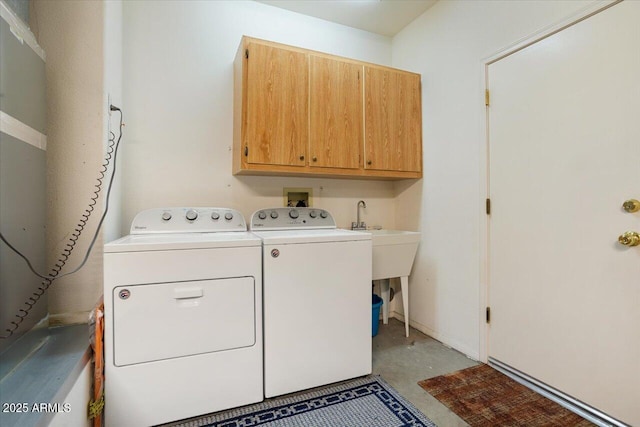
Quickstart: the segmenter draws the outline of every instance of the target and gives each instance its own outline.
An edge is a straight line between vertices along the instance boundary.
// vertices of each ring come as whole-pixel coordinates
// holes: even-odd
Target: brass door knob
[[[628,231],[619,236],[618,241],[620,243],[623,245],[632,247],[640,245],[640,233],[632,231]]]
[[[630,213],[634,213],[635,212],[640,211],[640,201],[639,201],[635,199],[629,199],[624,202],[622,206],[625,211]]]

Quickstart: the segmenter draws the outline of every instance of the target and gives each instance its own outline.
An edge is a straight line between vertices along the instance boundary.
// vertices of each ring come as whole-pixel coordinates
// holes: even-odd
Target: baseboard
[[[477,349],[471,348],[458,341],[436,331],[414,320],[410,320],[409,325],[415,329],[439,341],[446,346],[462,353],[472,360],[477,361],[479,360],[479,354]],[[404,322],[404,314],[394,311],[389,314],[389,317],[392,317]]]
[[[89,322],[90,311],[84,311],[80,312],[51,314],[49,316],[49,326],[52,327],[80,324],[85,324]]]
[[[630,427],[630,426],[566,394],[510,366],[490,357],[488,357],[488,364],[517,382],[525,386],[542,395],[595,424],[602,427]]]

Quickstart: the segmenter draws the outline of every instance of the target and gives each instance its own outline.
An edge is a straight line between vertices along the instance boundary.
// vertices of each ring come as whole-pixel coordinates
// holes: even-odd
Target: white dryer
[[[272,397],[369,374],[372,366],[371,339],[372,332],[371,313],[372,241],[369,233],[337,229],[333,217],[325,210],[306,208],[275,208],[259,210],[252,215],[251,230],[263,240],[264,339],[264,361],[265,397]]]
[[[143,211],[133,221],[130,235],[104,245],[105,352],[105,419],[107,427],[150,426],[253,403],[263,400],[261,240],[248,232],[243,216],[235,210],[219,208],[162,208]]]

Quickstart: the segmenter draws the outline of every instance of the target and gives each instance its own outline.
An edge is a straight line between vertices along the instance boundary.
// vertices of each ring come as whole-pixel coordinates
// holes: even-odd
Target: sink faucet
[[[366,230],[366,224],[364,221],[360,222],[360,208],[366,208],[366,204],[364,200],[360,200],[357,204],[357,218],[356,222],[352,222],[352,230]]]

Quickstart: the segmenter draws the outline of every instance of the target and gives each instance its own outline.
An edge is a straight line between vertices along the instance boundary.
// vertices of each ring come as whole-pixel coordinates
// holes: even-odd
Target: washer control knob
[[[165,221],[169,221],[172,217],[171,213],[169,212],[163,212],[161,218]]]
[[[212,212],[211,216],[212,220],[217,220],[215,221],[219,220],[220,216],[221,215],[217,212]]]
[[[293,209],[289,211],[289,214],[290,218],[295,219],[299,217],[299,212],[297,210]]]
[[[228,212],[226,213],[225,214],[225,219],[229,221],[233,219],[233,213],[229,212]]]
[[[186,219],[190,221],[195,221],[193,220],[197,219],[198,215],[197,211],[191,209],[186,212]]]
[[[278,217],[279,216],[277,211],[272,211],[270,215],[272,219],[277,219]]]
[[[258,218],[262,220],[266,219],[267,215],[265,212],[259,212],[258,214]]]
[[[322,219],[323,218],[327,218],[328,214],[326,211],[321,211],[320,215]]]
[[[316,218],[317,216],[317,212],[312,210],[311,212],[310,210],[309,216],[312,218]]]

